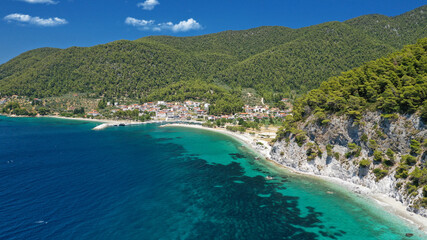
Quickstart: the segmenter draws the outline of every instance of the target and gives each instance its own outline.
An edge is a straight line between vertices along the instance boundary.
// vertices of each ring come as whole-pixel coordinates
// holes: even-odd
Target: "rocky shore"
[[[308,119],[298,127],[307,133],[307,140],[304,144],[299,143],[292,134],[275,143],[271,152],[271,158],[274,162],[300,173],[326,178],[345,186],[353,191],[375,199],[388,210],[418,225],[422,230],[427,231],[427,210],[422,207],[414,207],[422,195],[420,188],[416,194],[408,194],[406,189],[402,186],[409,182],[409,178],[405,179],[396,179],[395,174],[402,156],[410,152],[409,139],[415,136],[422,137],[427,137],[427,129],[416,115],[406,116],[400,116],[396,119],[391,120],[385,119],[378,113],[367,113],[358,124],[344,116],[331,118],[328,126],[321,126],[313,119]],[[387,167],[373,160],[373,150],[360,138],[364,135],[373,140],[378,133],[380,127],[383,134],[377,145],[378,151],[385,153],[387,149],[392,148],[396,150],[395,159],[395,166]],[[357,157],[348,157],[352,151],[350,142],[361,147]],[[387,175],[380,178],[374,172],[374,168],[387,169]],[[362,159],[367,159],[371,163],[365,168],[359,164]],[[310,159],[309,156],[312,151],[317,151],[314,158]],[[425,156],[421,156],[421,161],[425,163]],[[328,155],[328,146],[330,150]]]
[[[304,147],[299,147],[296,142],[285,143],[285,140],[278,142],[271,146],[265,141],[247,133],[231,132],[222,128],[209,128],[198,125],[173,123],[161,126],[164,127],[185,127],[201,129],[225,134],[235,138],[243,142],[267,160],[275,163],[280,167],[284,167],[295,173],[306,175],[312,177],[314,181],[319,178],[338,184],[343,187],[358,194],[363,198],[367,198],[374,199],[383,209],[392,213],[402,218],[415,226],[421,230],[427,232],[427,218],[420,214],[416,214],[404,203],[387,193],[392,192],[393,180],[391,177],[385,178],[379,183],[375,182],[375,178],[371,176],[367,178],[366,183],[355,181],[351,181],[352,178],[356,179],[359,172],[356,167],[348,168],[343,167],[341,162],[331,159],[322,158],[315,160],[323,163],[311,162],[307,162],[306,151]],[[262,141],[263,145],[257,144]]]

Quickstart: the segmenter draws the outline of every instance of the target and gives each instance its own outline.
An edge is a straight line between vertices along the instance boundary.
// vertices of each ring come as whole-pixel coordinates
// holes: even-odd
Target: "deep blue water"
[[[179,128],[162,128],[155,124],[110,128],[100,131],[91,131],[95,123],[54,119],[10,118],[0,117],[0,239],[324,239],[405,239],[405,233],[410,232],[417,234],[412,239],[420,239],[424,237],[405,222],[369,202],[331,184],[314,179],[295,175],[274,167],[270,163],[255,159],[255,155],[240,143],[230,137],[202,130]],[[274,180],[265,180],[266,175],[274,176]]]

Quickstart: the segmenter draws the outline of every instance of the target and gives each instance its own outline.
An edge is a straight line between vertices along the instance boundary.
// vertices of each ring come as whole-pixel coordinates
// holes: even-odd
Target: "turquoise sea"
[[[204,130],[174,127],[163,128],[156,124],[108,128],[101,131],[91,131],[97,123],[45,118],[0,118],[0,239],[275,239],[426,239],[425,235],[410,226],[403,220],[387,212],[375,204],[328,182],[293,174],[262,160],[256,160],[253,152],[236,140],[224,135]],[[415,233],[413,237],[404,237],[407,232]],[[273,176],[274,180],[266,180],[264,176]]]

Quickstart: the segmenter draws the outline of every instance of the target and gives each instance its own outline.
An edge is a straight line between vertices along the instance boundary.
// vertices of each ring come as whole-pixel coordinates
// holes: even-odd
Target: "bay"
[[[204,130],[168,127],[163,128],[156,124],[108,128],[101,131],[91,131],[97,123],[45,118],[14,118],[0,117],[0,239],[406,239],[405,234],[409,232],[416,234],[411,239],[422,239],[426,237],[403,220],[384,210],[375,204],[331,183],[294,174],[261,160],[256,160],[256,154],[236,140],[228,136]],[[274,180],[267,180],[265,176],[273,176]]]

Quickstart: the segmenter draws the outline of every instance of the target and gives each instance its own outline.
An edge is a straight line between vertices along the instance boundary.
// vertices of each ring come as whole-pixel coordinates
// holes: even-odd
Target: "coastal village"
[[[278,108],[271,108],[267,105],[259,106],[253,106],[245,105],[242,112],[229,115],[223,115],[217,116],[213,115],[209,115],[209,108],[210,104],[205,102],[188,101],[182,102],[167,102],[161,101],[153,102],[149,102],[142,104],[120,105],[117,103],[112,104],[108,101],[107,106],[115,106],[111,111],[112,114],[122,111],[131,111],[138,110],[141,114],[148,113],[152,115],[152,120],[164,120],[168,121],[173,120],[212,120],[223,119],[232,120],[240,118],[247,120],[252,120],[268,118],[272,117],[277,118],[282,118],[289,114],[293,110],[288,99],[281,100],[289,104],[289,108],[285,110],[281,110]],[[87,113],[87,115],[95,117],[103,115],[96,110],[94,110]]]
[[[231,120],[244,119],[242,120],[249,121],[260,120],[270,118],[283,118],[292,113],[292,105],[289,99],[283,98],[281,101],[285,104],[286,109],[275,108],[265,104],[261,106],[255,106],[245,105],[241,112],[228,115],[210,115],[209,112],[210,103],[199,101],[169,102],[162,101],[148,102],[140,104],[121,104],[118,102],[107,102],[105,108],[101,109],[93,109],[84,113],[83,117],[100,119],[105,118],[117,118],[120,112],[137,111],[139,116],[146,114],[151,115],[151,120],[158,121],[185,121],[194,120],[205,121],[222,119]],[[15,95],[8,97],[4,97],[0,99],[0,108],[11,102],[19,102],[22,106],[27,105],[37,105],[38,99],[33,99],[27,104],[25,104],[27,100],[20,99],[17,95]],[[72,112],[79,108],[75,106],[68,106],[65,111]],[[53,115],[59,115],[62,113],[56,112],[52,112]]]

